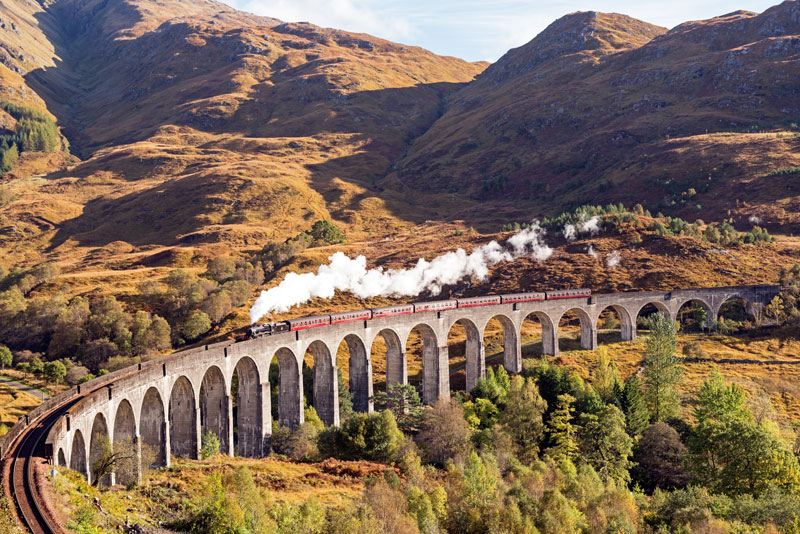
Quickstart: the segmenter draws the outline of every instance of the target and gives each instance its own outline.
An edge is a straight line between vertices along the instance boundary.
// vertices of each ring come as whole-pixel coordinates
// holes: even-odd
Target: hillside
[[[798,261],[793,234],[800,209],[792,188],[800,161],[796,93],[798,1],[788,1],[761,14],[739,12],[667,30],[623,15],[591,12],[569,14],[492,65],[467,62],[369,36],[249,15],[214,2],[129,0],[28,2],[16,0],[0,5],[0,133],[18,131],[28,114],[43,122],[55,120],[65,138],[49,151],[23,150],[13,169],[0,177],[0,267],[25,269],[54,260],[62,274],[30,295],[117,295],[132,306],[140,304],[139,283],[163,279],[178,266],[202,275],[209,258],[225,253],[257,264],[262,247],[296,236],[318,220],[331,219],[346,233],[346,244],[309,250],[267,276],[267,284],[276,284],[287,270],[313,270],[334,250],[366,254],[370,265],[407,266],[459,246],[472,247],[496,237],[502,226],[564,211],[579,203],[642,203],[650,212],[641,225],[651,224],[659,212],[697,222],[699,230],[728,218],[740,232],[759,224],[780,236],[777,244],[738,247],[720,254],[717,246],[682,234],[662,238],[635,227],[592,244],[605,255],[616,249],[631,259],[614,271],[586,254],[586,244],[564,243],[559,234],[548,237],[558,254],[545,265],[526,260],[498,267],[491,280],[472,291],[588,285],[597,290],[676,287],[696,284],[774,282],[780,269]],[[245,324],[244,304],[212,333],[222,337]],[[322,306],[364,306],[346,298]],[[316,304],[293,313],[314,311]]]
[[[733,215],[735,224],[745,227],[751,214],[762,218],[772,230],[796,231],[798,222],[793,182],[797,173],[774,176],[772,172],[799,166],[797,67],[800,2],[787,1],[762,13],[737,12],[704,21],[688,22],[668,31],[624,16],[590,12],[570,14],[557,21],[529,43],[506,54],[471,83],[451,96],[447,113],[413,145],[407,156],[397,164],[396,177],[416,190],[428,192],[457,192],[469,197],[485,218],[496,218],[498,202],[509,218],[519,218],[530,212],[545,213],[582,203],[614,200],[639,203],[677,216],[717,220]]]

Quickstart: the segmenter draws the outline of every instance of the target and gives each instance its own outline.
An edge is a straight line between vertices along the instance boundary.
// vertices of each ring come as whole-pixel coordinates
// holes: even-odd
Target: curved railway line
[[[87,396],[123,377],[119,377],[100,386],[69,397],[61,403],[42,414],[38,414],[33,421],[29,422],[22,433],[14,440],[8,450],[4,452],[2,464],[3,484],[2,492],[13,501],[15,516],[26,529],[34,534],[61,534],[65,532],[49,515],[39,486],[36,481],[36,463],[52,459],[52,451],[46,450],[45,441],[54,423]]]
[[[50,429],[57,419],[80,399],[74,399],[49,411],[43,415],[35,422],[19,437],[9,453],[9,465],[5,470],[8,476],[4,482],[4,491],[11,496],[15,506],[18,519],[31,532],[35,534],[52,534],[61,533],[60,529],[54,527],[44,512],[43,500],[35,480],[35,467],[37,461],[46,457],[44,442]]]

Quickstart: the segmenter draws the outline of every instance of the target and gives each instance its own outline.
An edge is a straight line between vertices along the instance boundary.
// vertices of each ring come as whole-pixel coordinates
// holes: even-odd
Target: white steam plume
[[[313,298],[332,298],[337,290],[350,292],[361,299],[379,296],[415,296],[425,291],[438,295],[443,285],[452,285],[465,278],[485,279],[489,273],[489,268],[502,261],[511,261],[527,254],[541,262],[550,257],[554,251],[542,241],[545,232],[535,221],[530,228],[525,229],[510,237],[505,247],[494,241],[480,247],[468,254],[462,249],[447,253],[428,261],[420,258],[411,269],[385,270],[381,268],[367,269],[365,256],[350,258],[340,251],[329,257],[329,263],[319,267],[316,273],[288,273],[282,282],[277,286],[262,292],[250,311],[251,323],[255,323],[265,315],[284,312]]]
[[[606,257],[607,266],[611,269],[615,269],[621,261],[621,255],[618,251],[614,250]]]
[[[587,254],[591,256],[592,258],[596,260],[598,259],[598,256],[597,252],[595,252],[592,245],[589,245],[587,250]]]
[[[748,220],[751,224],[757,226],[761,225],[763,221],[762,220],[761,218],[755,215],[751,215]]]
[[[600,232],[600,216],[594,216],[588,220],[583,219],[575,224],[569,224],[564,227],[563,232],[564,237],[569,241],[574,241],[580,234],[588,234],[593,236]]]

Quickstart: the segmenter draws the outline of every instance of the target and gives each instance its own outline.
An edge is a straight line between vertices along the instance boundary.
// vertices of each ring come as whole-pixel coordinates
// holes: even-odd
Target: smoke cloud
[[[621,255],[618,251],[614,250],[606,257],[607,266],[611,269],[615,269],[621,261]]]
[[[461,280],[468,278],[483,280],[488,276],[490,267],[504,261],[510,261],[527,255],[541,262],[549,258],[554,251],[542,241],[545,232],[535,221],[531,226],[510,237],[505,246],[493,241],[468,253],[461,249],[441,255],[430,261],[419,259],[414,267],[407,269],[367,269],[365,256],[350,258],[340,251],[329,257],[329,263],[320,266],[316,273],[288,273],[282,282],[277,286],[262,292],[250,311],[251,324],[267,315],[284,312],[295,306],[315,298],[332,298],[336,290],[349,292],[360,298],[383,296],[410,297],[428,291],[435,295],[439,294],[443,286],[455,284]]]
[[[591,256],[592,258],[596,260],[598,259],[598,256],[597,252],[595,252],[592,245],[589,245],[587,250],[587,254]]]
[[[763,222],[761,218],[755,215],[751,215],[748,220],[752,224],[757,226],[762,224],[762,222]]]
[[[569,241],[574,241],[579,235],[586,234],[593,236],[600,232],[600,216],[594,216],[588,220],[583,220],[575,224],[569,224],[564,227],[563,232],[564,237]]]

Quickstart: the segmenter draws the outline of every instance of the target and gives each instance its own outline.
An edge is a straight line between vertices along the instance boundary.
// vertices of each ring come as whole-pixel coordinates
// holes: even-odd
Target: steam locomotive
[[[587,297],[591,297],[591,289],[582,289],[570,289],[540,292],[534,292],[452,299],[408,304],[300,318],[251,326],[247,329],[245,339],[251,339],[286,332],[302,330],[327,325],[356,321],[368,320],[399,315],[464,308],[501,304]]]

